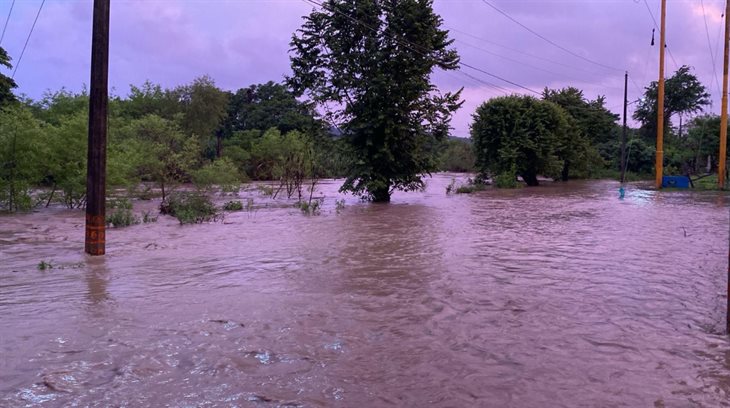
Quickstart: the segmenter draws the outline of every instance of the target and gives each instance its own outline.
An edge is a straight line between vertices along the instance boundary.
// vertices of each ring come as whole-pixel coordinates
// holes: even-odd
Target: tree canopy
[[[17,87],[17,85],[13,79],[2,74],[0,74],[0,106],[6,105],[11,102],[15,102],[17,100],[15,96],[12,92],[13,89]],[[11,58],[4,49],[0,46],[0,65],[10,69],[12,68],[11,62]]]
[[[613,155],[609,153],[608,157],[601,157],[598,153],[610,151],[604,147],[615,143],[617,134],[617,126],[615,122],[619,117],[605,108],[605,98],[601,96],[592,101],[585,98],[583,91],[573,87],[568,87],[558,90],[553,90],[546,88],[543,93],[543,99],[554,103],[564,109],[569,117],[569,131],[565,133],[559,144],[557,154],[564,161],[561,177],[565,182],[569,177],[571,170],[578,170],[583,173],[590,172],[592,167],[602,166],[601,160],[611,160]]]
[[[486,176],[521,176],[527,185],[532,186],[539,185],[537,175],[557,176],[565,163],[558,156],[561,142],[571,130],[568,117],[565,111],[554,103],[527,96],[514,95],[494,98],[480,105],[473,116],[474,121],[471,127],[471,135],[474,142],[478,171]]]
[[[326,119],[342,130],[351,145],[355,159],[352,163],[342,190],[364,195],[375,201],[389,201],[392,189],[411,190],[420,189],[424,185],[421,175],[437,169],[432,141],[442,139],[448,134],[451,115],[460,105],[460,92],[440,94],[430,80],[431,73],[436,67],[446,70],[457,70],[459,59],[446,30],[441,29],[442,19],[432,11],[432,0],[326,0],[320,9],[312,12],[292,39],[291,63],[293,72],[289,82],[298,95],[305,94],[325,112]]]
[[[694,114],[703,111],[704,107],[710,105],[710,96],[705,87],[691,71],[689,66],[683,65],[673,75],[665,80],[665,102],[664,106],[665,124],[665,130],[670,130],[668,124],[672,116],[676,114]],[[657,81],[653,81],[645,90],[644,97],[639,103],[633,115],[634,119],[642,123],[642,128],[647,136],[656,134],[658,87]]]

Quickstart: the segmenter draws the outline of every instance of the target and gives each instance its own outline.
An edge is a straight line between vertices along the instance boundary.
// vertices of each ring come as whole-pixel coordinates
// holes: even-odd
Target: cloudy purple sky
[[[464,62],[534,90],[572,86],[583,89],[588,98],[606,94],[609,108],[619,114],[623,95],[623,70],[630,71],[629,100],[638,99],[642,88],[657,77],[659,48],[650,46],[653,23],[649,10],[659,19],[659,0],[488,0],[493,4],[535,31],[579,55],[619,69],[610,70],[571,55],[538,38],[479,0],[435,0],[435,9],[442,17]],[[301,0],[111,0],[110,84],[117,94],[126,95],[130,85],[148,80],[170,87],[187,82],[197,76],[209,73],[223,89],[234,89],[270,80],[279,81],[289,73],[288,44],[293,33],[314,6]],[[92,4],[91,0],[47,0],[15,78],[20,92],[37,99],[47,90],[56,90],[63,86],[76,91],[88,82]],[[713,96],[712,112],[720,111],[720,89],[714,73],[722,80],[722,0],[668,0],[668,26],[667,43],[674,60],[668,56],[667,69],[670,74],[679,65],[691,65]],[[474,108],[488,98],[506,93],[472,79],[469,75],[504,88],[509,92],[527,92],[519,88],[468,68],[463,68],[464,73],[434,73],[434,81],[444,92],[464,87],[465,104],[453,119],[454,135],[466,136]],[[42,0],[16,0],[2,46],[17,61]],[[11,0],[0,0],[0,24],[4,23],[11,4]]]

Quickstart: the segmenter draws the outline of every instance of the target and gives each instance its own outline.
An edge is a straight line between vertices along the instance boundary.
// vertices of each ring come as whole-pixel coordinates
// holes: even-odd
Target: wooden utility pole
[[[723,80],[721,114],[720,139],[720,147],[718,169],[718,187],[723,190],[725,186],[726,162],[727,134],[728,116],[728,69],[730,50],[730,19],[728,15],[730,11],[730,2],[726,2],[725,23],[724,57]]]
[[[625,76],[624,100],[623,111],[623,129],[621,147],[620,174],[620,182],[624,183],[625,179],[625,175],[627,162],[628,158],[626,156],[627,132],[627,124],[628,88],[628,71],[626,71]]]
[[[666,27],[666,0],[662,0],[661,5],[661,12],[660,43],[659,48],[660,52],[659,65],[659,73],[657,107],[657,133],[655,170],[656,174],[656,188],[660,189],[662,185],[663,173],[663,148],[664,116],[665,81],[664,76],[665,67]]]
[[[90,85],[87,169],[87,188],[85,252],[91,255],[105,255],[105,209],[106,175],[106,150],[108,107],[108,72],[110,0],[94,0]]]

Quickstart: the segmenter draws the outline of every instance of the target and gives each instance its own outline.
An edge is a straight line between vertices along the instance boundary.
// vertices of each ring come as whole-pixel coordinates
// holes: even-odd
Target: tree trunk
[[[371,191],[372,197],[373,202],[381,202],[385,203],[390,202],[390,192],[388,187],[384,187],[386,188],[381,188]]]
[[[538,186],[539,184],[536,174],[532,173],[528,174],[526,173],[521,175],[525,183],[529,186]]]
[[[569,180],[569,169],[570,163],[566,160],[564,163],[564,164],[561,175],[561,180],[565,182]]]

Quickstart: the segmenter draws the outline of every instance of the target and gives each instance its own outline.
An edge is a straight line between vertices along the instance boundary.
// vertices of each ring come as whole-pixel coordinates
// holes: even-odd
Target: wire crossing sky
[[[629,101],[638,99],[646,86],[658,77],[658,47],[650,45],[659,7],[659,0],[434,0],[435,11],[441,15],[462,60],[462,70],[449,72],[437,70],[432,78],[441,91],[453,91],[463,87],[464,106],[453,119],[454,135],[467,136],[472,115],[476,107],[489,98],[511,93],[535,95],[545,89],[572,86],[582,89],[589,99],[605,94],[608,107],[619,113],[623,97],[623,72],[628,69],[630,76]],[[288,54],[292,35],[303,23],[302,17],[319,6],[299,0],[264,0],[152,1],[131,0],[111,2],[110,83],[117,95],[127,95],[130,84],[139,84],[147,80],[169,87],[189,82],[196,76],[208,74],[224,89],[235,89],[271,80],[280,81],[290,72]],[[32,98],[40,98],[46,90],[80,90],[89,80],[92,1],[47,1],[30,37],[28,37],[43,0],[25,0],[21,2],[0,1],[0,24],[8,17],[2,44],[16,64],[23,53],[22,64],[15,77],[20,92]],[[670,0],[668,4],[667,44],[677,66],[690,65],[713,96],[712,112],[719,112],[720,98],[714,74],[722,69],[723,0]],[[669,76],[677,69],[670,58],[666,68]],[[10,76],[13,72],[2,68],[3,73]]]

